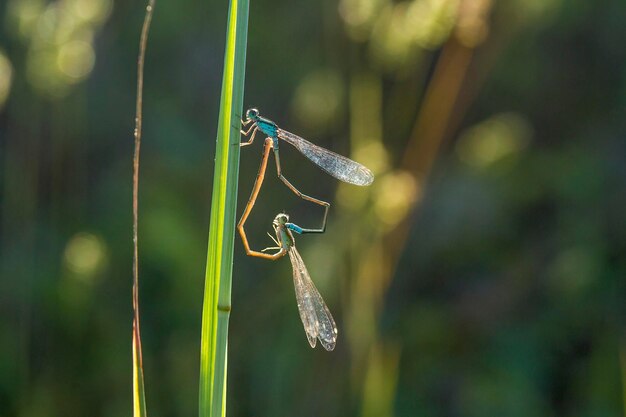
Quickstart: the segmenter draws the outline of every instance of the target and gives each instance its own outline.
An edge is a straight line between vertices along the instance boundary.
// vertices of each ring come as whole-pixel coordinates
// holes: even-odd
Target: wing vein
[[[294,245],[288,252],[292,264],[294,283],[296,298],[301,319],[311,347],[315,347],[316,339],[319,339],[323,347],[329,351],[334,349],[337,338],[337,329],[336,324],[329,310],[313,282],[300,255]]]
[[[356,185],[363,186],[369,185],[373,182],[374,177],[371,171],[363,165],[343,156],[314,144],[290,132],[281,129],[277,129],[277,136],[290,144],[300,151],[303,155],[309,159],[330,175],[342,181]]]

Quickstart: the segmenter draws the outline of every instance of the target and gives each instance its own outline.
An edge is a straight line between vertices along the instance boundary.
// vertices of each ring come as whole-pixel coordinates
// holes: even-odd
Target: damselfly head
[[[258,120],[259,116],[259,112],[258,109],[254,108],[249,108],[246,113],[246,117],[248,120],[252,120],[254,121]]]
[[[289,216],[285,213],[279,213],[275,218],[273,222],[273,224],[275,227],[284,226],[289,220]]]

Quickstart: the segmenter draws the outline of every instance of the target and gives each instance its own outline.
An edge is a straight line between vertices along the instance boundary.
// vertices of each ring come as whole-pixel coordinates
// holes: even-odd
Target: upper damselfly
[[[305,156],[329,174],[338,179],[347,183],[362,186],[370,185],[374,181],[374,176],[368,168],[350,159],[318,146],[294,134],[279,128],[274,122],[259,115],[259,110],[252,108],[246,111],[246,117],[242,124],[247,130],[240,130],[242,134],[250,138],[239,145],[244,146],[251,145],[256,135],[259,131],[266,136],[263,155],[258,174],[249,200],[238,224],[238,229],[245,247],[249,251],[249,247],[244,230],[244,225],[254,205],[264,179],[270,151],[273,151],[276,163],[277,175],[286,186],[302,199],[321,205],[325,208],[322,226],[317,229],[302,229],[308,233],[321,233],[325,230],[330,203],[307,195],[302,193],[283,176],[280,163],[279,150],[279,139],[291,144]]]

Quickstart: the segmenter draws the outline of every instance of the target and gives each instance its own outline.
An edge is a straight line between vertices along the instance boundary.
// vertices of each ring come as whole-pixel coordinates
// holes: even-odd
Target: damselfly
[[[324,348],[328,351],[334,350],[338,334],[335,322],[329,310],[311,279],[306,267],[296,247],[293,232],[299,234],[306,233],[308,229],[303,229],[293,223],[289,223],[289,216],[283,212],[274,217],[273,226],[277,239],[272,238],[277,246],[264,249],[260,252],[252,250],[246,246],[246,251],[248,255],[274,260],[288,254],[292,265],[296,298],[299,312],[310,346],[315,347],[318,338]],[[270,254],[264,252],[275,249],[277,252]],[[244,231],[242,237],[246,240]]]
[[[241,142],[241,146],[252,145],[256,134],[260,131],[266,136],[263,155],[256,180],[249,200],[238,224],[238,229],[247,252],[249,247],[244,230],[244,225],[254,205],[264,179],[270,151],[273,150],[278,176],[284,184],[298,196],[303,199],[325,207],[322,225],[319,229],[302,229],[310,233],[320,233],[324,232],[326,225],[329,203],[302,193],[283,176],[281,169],[279,153],[279,138],[292,145],[305,156],[329,174],[342,181],[352,184],[362,186],[370,185],[373,181],[374,177],[370,170],[361,164],[316,145],[294,134],[279,128],[273,121],[260,116],[257,109],[251,108],[246,113],[246,118],[241,124],[249,129],[240,131],[245,136],[250,136],[247,142]]]

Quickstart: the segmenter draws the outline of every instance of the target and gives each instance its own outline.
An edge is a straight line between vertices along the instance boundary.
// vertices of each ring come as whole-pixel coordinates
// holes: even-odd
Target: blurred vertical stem
[[[139,315],[139,292],[138,227],[138,199],[139,177],[139,165],[142,129],[143,78],[146,46],[154,7],[155,0],[149,0],[146,10],[140,40],[138,57],[137,78],[136,112],[134,136],[133,177],[132,209],[133,213],[133,286],[132,292],[133,312],[132,354],[133,358],[133,417],[143,417],[147,415],[145,396]]]
[[[228,327],[231,305],[232,264],[235,229],[239,157],[240,120],[243,103],[249,0],[231,0],[229,8],[222,88],[219,115],[212,200],[210,221],[202,324],[199,405],[199,416],[225,416],[226,410],[227,342]]]
[[[381,336],[379,325],[387,291],[395,272],[398,260],[404,249],[415,218],[413,214],[420,203],[423,190],[455,118],[460,119],[462,109],[458,104],[467,86],[469,69],[474,57],[475,49],[485,40],[492,1],[476,2],[464,0],[457,3],[458,13],[456,25],[443,47],[425,91],[424,99],[399,169],[382,175],[376,171],[378,184],[393,184],[394,192],[405,201],[396,200],[395,216],[385,216],[385,220],[393,218],[395,223],[374,222],[384,227],[372,228],[368,239],[358,239],[351,252],[363,254],[355,268],[356,272],[348,316],[351,323],[350,345],[354,362],[352,376],[356,387],[361,390],[361,409],[363,417],[393,415],[395,392],[382,388],[397,386],[400,346]],[[356,140],[369,136],[371,132],[378,134],[382,107],[379,81],[372,76],[356,76],[351,84],[351,136]],[[387,196],[373,189],[376,207]]]

